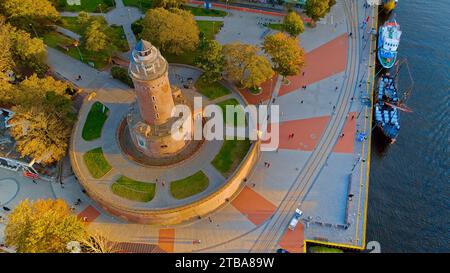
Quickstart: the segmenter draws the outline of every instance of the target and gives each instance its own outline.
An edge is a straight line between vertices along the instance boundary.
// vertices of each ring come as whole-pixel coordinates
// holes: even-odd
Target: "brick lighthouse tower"
[[[134,84],[137,98],[136,102],[131,105],[127,117],[127,122],[132,140],[137,149],[146,155],[152,157],[162,157],[174,155],[185,147],[188,135],[181,139],[174,139],[171,134],[172,125],[180,118],[171,116],[171,113],[176,104],[187,104],[181,92],[178,88],[174,88],[173,92],[169,81],[168,72],[169,65],[157,48],[147,41],[141,39],[132,51],[129,69],[129,74]],[[186,120],[180,127],[187,125],[186,123],[192,123],[192,120]]]

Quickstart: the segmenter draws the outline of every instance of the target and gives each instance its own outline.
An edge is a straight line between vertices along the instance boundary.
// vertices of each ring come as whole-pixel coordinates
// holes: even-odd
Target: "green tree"
[[[281,74],[283,77],[300,74],[301,69],[304,65],[304,50],[300,47],[297,39],[290,37],[284,33],[279,32],[272,35],[266,36],[266,37],[263,43],[263,48],[266,54],[270,55],[272,62],[274,65],[274,70]]]
[[[144,28],[142,34],[142,38],[151,42],[165,53],[180,55],[181,53],[192,51],[196,49],[199,43],[199,30],[193,16],[190,12],[178,9],[166,10],[162,8],[148,10],[143,21]]]
[[[224,63],[224,57],[222,53],[222,47],[217,41],[213,40],[207,40],[201,44],[200,49],[200,54],[197,55],[195,61],[198,66],[205,71],[203,75],[204,79],[209,82],[216,82],[222,78],[221,72],[222,74]]]
[[[54,24],[57,20],[59,18],[59,14],[53,5],[47,0],[2,0],[0,3],[0,9],[7,18],[7,20],[17,27],[27,30],[30,30],[30,23],[37,29],[44,31],[46,31],[49,25]]]
[[[178,8],[182,6],[183,4],[187,3],[187,0],[152,0],[152,7],[155,8],[159,8],[159,7],[167,9],[172,8]]]
[[[78,219],[76,215],[72,214],[67,204],[61,199],[52,200],[50,199],[46,200],[40,199],[36,201],[30,201],[27,198],[18,204],[8,217],[8,221],[5,230],[5,243],[16,248],[17,252],[24,253],[59,253],[68,252],[67,248],[67,244],[72,241],[80,241],[86,238],[86,232],[83,223]]]
[[[92,20],[84,33],[83,37],[85,49],[96,52],[104,51],[107,47],[111,46],[111,44],[108,37],[105,33],[105,25],[101,22],[98,20]]]
[[[324,18],[326,14],[330,11],[332,6],[336,3],[335,0],[306,0],[305,7],[305,11],[308,16],[315,22],[322,18]]]
[[[292,11],[291,11],[284,17],[283,22],[283,29],[292,36],[295,37],[304,32],[304,24],[302,18],[296,12]]]
[[[255,87],[273,76],[273,72],[267,59],[263,56],[258,55],[258,47],[237,42],[235,42],[224,46],[223,50],[225,58],[224,72],[230,80],[237,82],[243,87]]]

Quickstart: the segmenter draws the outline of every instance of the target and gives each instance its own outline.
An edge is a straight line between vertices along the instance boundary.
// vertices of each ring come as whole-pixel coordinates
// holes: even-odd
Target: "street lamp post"
[[[81,61],[84,62],[82,54],[79,48],[79,43],[77,40],[75,43],[75,47],[76,47],[80,56]]]
[[[31,23],[29,24],[31,28],[34,32],[37,38],[38,37],[40,36],[38,35],[37,32],[32,24]]]

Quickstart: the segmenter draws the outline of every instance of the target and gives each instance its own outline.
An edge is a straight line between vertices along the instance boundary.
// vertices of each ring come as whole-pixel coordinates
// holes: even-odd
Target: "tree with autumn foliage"
[[[151,9],[147,12],[143,21],[143,27],[142,38],[152,43],[164,53],[179,55],[183,53],[196,50],[199,43],[199,30],[193,15],[188,11],[177,9],[172,9],[168,10],[161,8],[157,8],[155,9]]]
[[[293,38],[304,32],[304,24],[302,19],[300,15],[293,11],[291,11],[284,17],[283,22],[283,30],[290,34]]]
[[[263,49],[265,53],[269,55],[274,66],[274,70],[284,77],[291,76],[299,74],[301,70],[305,63],[304,51],[302,47],[300,47],[299,42],[296,38],[291,37],[284,33],[279,32],[272,35],[266,36],[266,37],[263,43]]]
[[[336,0],[306,0],[305,7],[305,13],[313,20],[313,24],[319,20],[319,19],[323,18],[327,15],[326,14],[330,12],[332,6],[336,4]]]
[[[225,62],[224,71],[228,78],[233,81],[238,83],[241,87],[254,88],[271,78],[274,74],[270,63],[264,55],[258,55],[259,48],[255,46],[237,42],[225,45],[223,49],[225,58]]]
[[[12,126],[10,129],[11,136],[14,137],[17,143],[16,149],[23,157],[27,156],[35,160],[44,164],[50,164],[60,160],[66,153],[71,132],[71,129],[76,119],[76,115],[72,108],[72,103],[69,96],[65,93],[69,84],[53,79],[52,77],[38,78],[35,74],[17,85],[13,85],[3,81],[0,87],[0,98],[3,98],[5,104],[10,104],[17,105],[12,109],[15,113],[9,122]]]
[[[161,7],[166,9],[173,8],[180,8],[183,4],[187,3],[187,0],[152,0],[152,6],[153,8],[157,8]]]
[[[87,233],[83,224],[71,211],[66,202],[61,199],[51,200],[52,199],[45,200],[41,199],[34,201],[26,199],[19,203],[9,215],[4,233],[5,237],[5,243],[10,246],[15,247],[16,251],[20,253],[59,253],[68,252],[67,244],[72,241],[82,241],[87,237]]]
[[[202,42],[199,48],[200,52],[195,58],[195,62],[197,66],[204,70],[203,78],[208,82],[212,83],[222,79],[222,74],[224,63],[224,57],[222,51],[222,47],[217,41],[213,40],[207,40]]]
[[[8,22],[21,29],[31,31],[30,24],[39,31],[47,31],[49,26],[54,24],[58,20],[59,16],[58,12],[51,2],[47,0],[0,0],[0,12],[6,16]]]

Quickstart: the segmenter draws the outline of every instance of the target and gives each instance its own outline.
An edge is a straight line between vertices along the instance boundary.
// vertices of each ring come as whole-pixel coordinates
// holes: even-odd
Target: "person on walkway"
[[[352,32],[351,32],[347,35],[350,37],[352,37]]]
[[[82,80],[81,74],[80,76],[79,74],[76,80],[78,80],[76,81]]]

